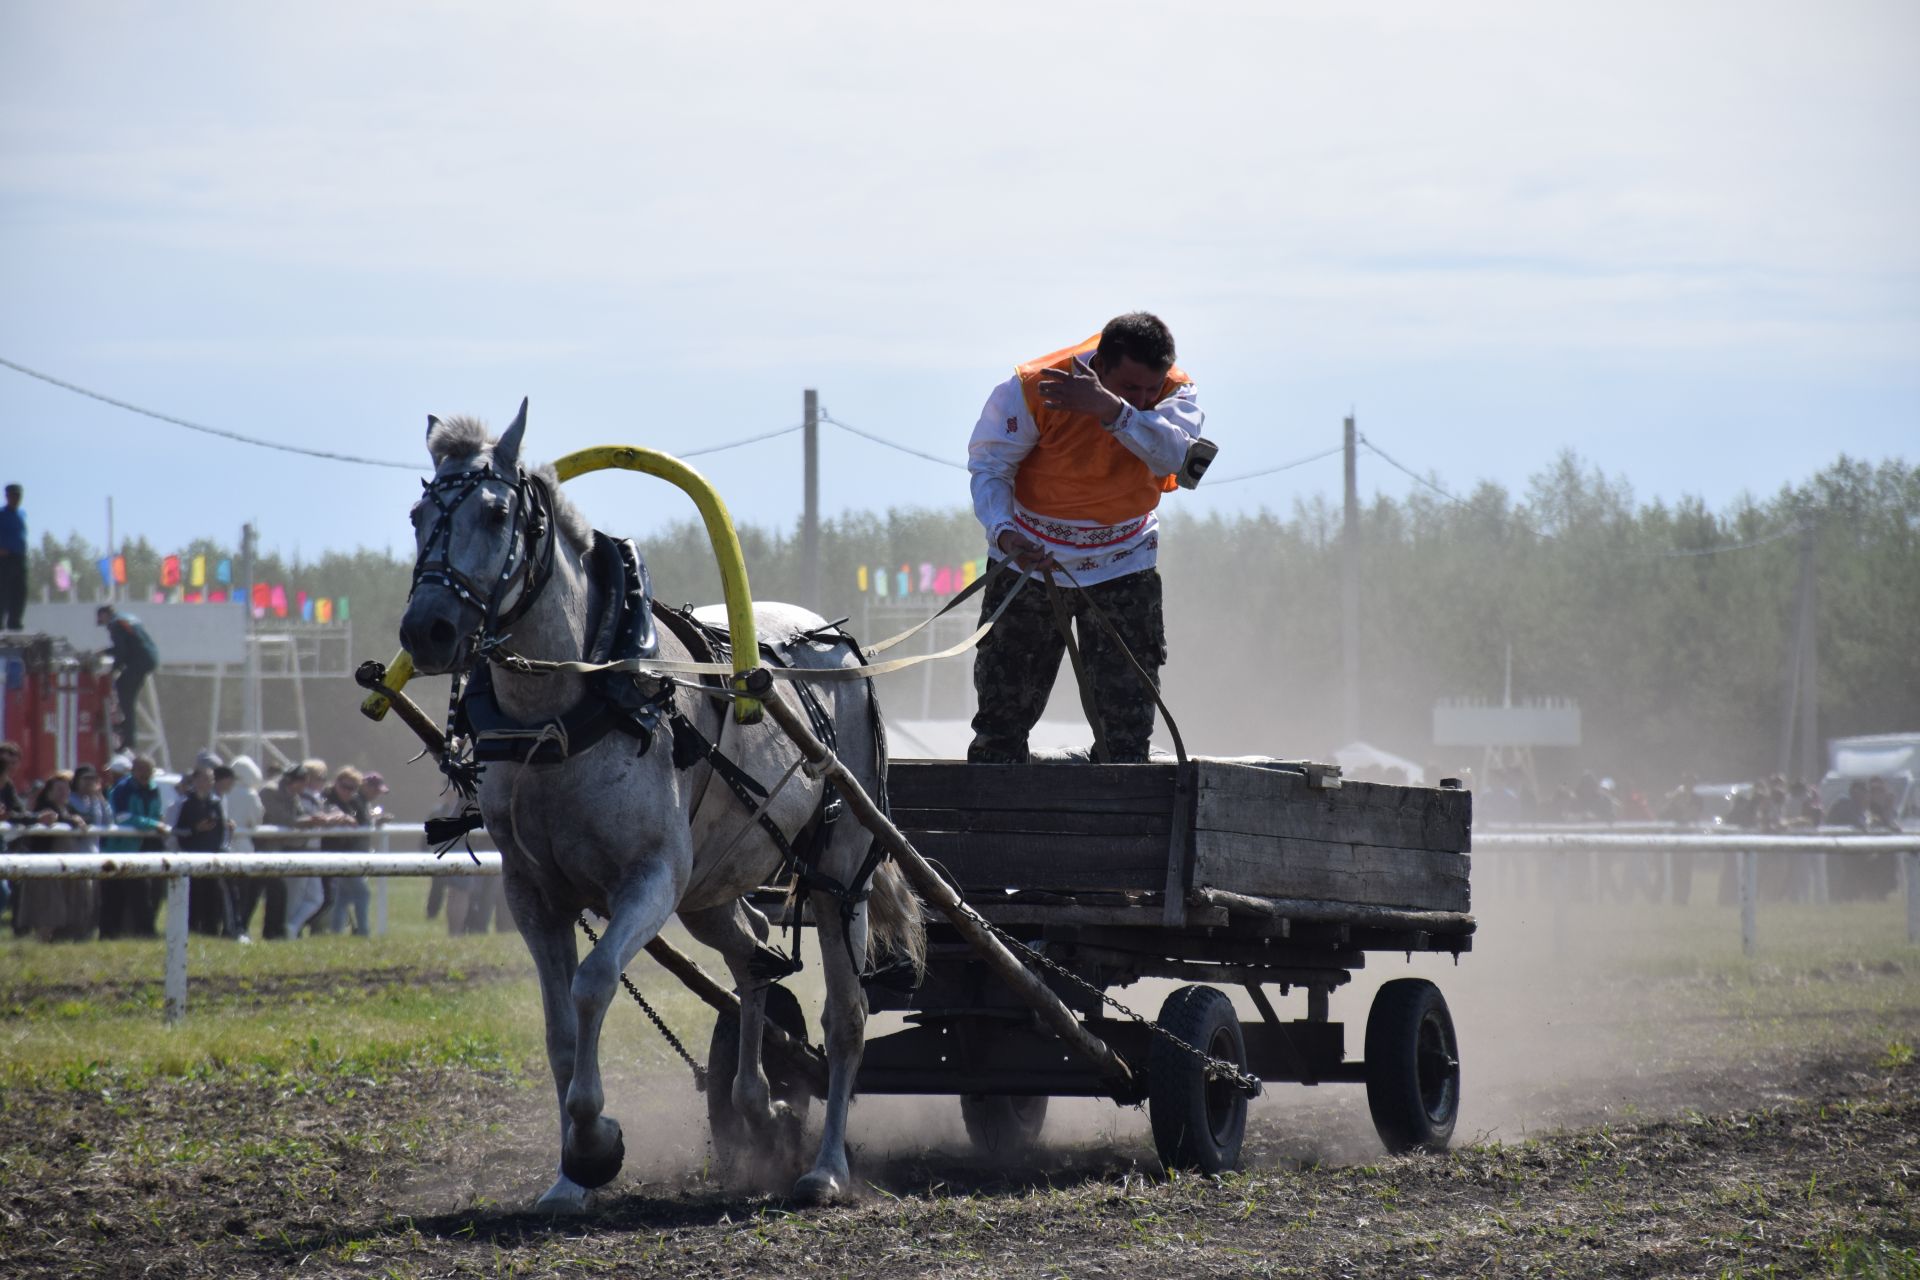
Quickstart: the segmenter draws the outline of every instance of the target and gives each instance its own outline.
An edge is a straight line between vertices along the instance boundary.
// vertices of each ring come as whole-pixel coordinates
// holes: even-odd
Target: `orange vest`
[[[1094,415],[1045,407],[1040,396],[1041,372],[1048,369],[1066,370],[1073,360],[1098,348],[1098,334],[1081,343],[1016,367],[1024,398],[1038,432],[1037,444],[1019,465],[1014,484],[1015,499],[1027,510],[1058,519],[1087,520],[1110,526],[1145,515],[1156,508],[1162,494],[1178,487],[1174,476],[1153,476],[1146,464],[1109,433]],[[1192,381],[1178,366],[1170,368],[1156,398],[1156,404]]]

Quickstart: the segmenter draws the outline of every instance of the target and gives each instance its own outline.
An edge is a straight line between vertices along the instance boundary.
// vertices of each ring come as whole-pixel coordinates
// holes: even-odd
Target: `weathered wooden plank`
[[[1210,761],[1201,761],[1197,825],[1204,829],[1406,848],[1462,852],[1468,848],[1472,797],[1465,791],[1347,782],[1338,789],[1315,789],[1299,774]]]
[[[891,804],[902,808],[1169,813],[1174,790],[1174,765],[1053,764],[999,765],[946,762],[897,762],[889,766],[888,793]]]
[[[1156,836],[1166,839],[1170,831],[1169,813],[1092,812],[1069,810],[972,810],[943,807],[906,807],[896,803],[891,810],[892,819],[904,831],[938,831],[988,833],[1025,833],[1073,836]]]
[[[930,831],[912,833],[912,842],[923,856],[936,863],[965,890],[1013,888],[1073,891],[1161,891],[1166,879],[1167,844],[1165,837],[1072,837],[1018,833],[982,834]]]
[[[1252,835],[1230,831],[1200,830],[1195,833],[1194,886],[1269,898],[1317,899],[1424,910],[1463,912],[1469,910],[1468,856],[1451,852],[1398,849],[1364,844]]]

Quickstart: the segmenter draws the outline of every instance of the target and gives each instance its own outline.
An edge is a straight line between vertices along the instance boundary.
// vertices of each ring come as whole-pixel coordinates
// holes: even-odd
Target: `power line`
[[[681,452],[674,455],[679,458],[691,458],[720,452],[784,436],[803,430],[805,424],[794,424],[786,427],[729,442]]]
[[[254,437],[184,419],[139,406],[63,380],[0,357],[0,365],[57,387],[136,414],[191,430],[245,444],[291,453],[353,464],[401,469],[418,472],[424,469],[418,464],[354,456]]]
[[[1456,496],[1430,479],[1421,475],[1397,460],[1374,444],[1367,436],[1361,434],[1357,436],[1359,443],[1373,453],[1423,486],[1449,501],[1462,506],[1472,506],[1469,502]]]
[[[198,432],[249,445],[335,461],[419,472],[426,469],[425,465],[349,455],[255,437],[173,416],[130,403],[64,380],[0,357],[0,365],[57,387],[133,413]],[[675,456],[686,458],[707,455],[761,442],[803,430],[803,423],[732,441],[681,452]]]
[[[819,415],[819,420],[837,427],[854,435],[883,446],[924,460],[964,471],[968,469],[965,464],[949,458],[921,451],[845,423],[831,416],[823,408]]]
[[[1274,474],[1296,468],[1343,452],[1345,445],[1336,445],[1330,448],[1289,462],[1266,468],[1216,479],[1210,479],[1206,482],[1210,488]]]
[[[1741,551],[1766,545],[1804,533],[1807,526],[1795,525],[1745,542],[1716,547],[1637,552],[1629,551],[1613,553],[1626,558],[1689,558],[1715,555]]]

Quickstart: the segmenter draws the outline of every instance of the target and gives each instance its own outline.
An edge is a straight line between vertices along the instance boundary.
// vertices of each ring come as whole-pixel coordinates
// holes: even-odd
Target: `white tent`
[[[968,720],[910,720],[889,718],[886,723],[890,756],[900,759],[964,760],[974,733]],[[1034,753],[1087,747],[1091,744],[1091,731],[1083,721],[1041,720],[1029,735],[1029,747]]]
[[[1334,759],[1341,767],[1343,774],[1364,780],[1367,775],[1375,777],[1387,770],[1396,770],[1403,774],[1407,785],[1424,785],[1424,768],[1413,761],[1392,754],[1363,741],[1354,741],[1334,752]]]

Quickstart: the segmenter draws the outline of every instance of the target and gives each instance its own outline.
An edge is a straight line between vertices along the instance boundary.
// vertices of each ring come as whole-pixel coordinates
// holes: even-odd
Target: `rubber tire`
[[[729,1168],[737,1158],[749,1151],[750,1137],[744,1119],[732,1108],[731,1093],[739,1062],[739,1025],[737,1017],[729,1013],[717,1017],[709,1046],[706,1102],[710,1132],[717,1163]],[[762,1050],[773,1099],[786,1102],[804,1126],[813,1095],[801,1073]],[[808,1037],[805,1015],[796,996],[787,988],[776,983],[767,990],[765,1010],[768,1020],[802,1042]]]
[[[1155,1036],[1149,1054],[1147,1104],[1156,1149],[1164,1168],[1216,1174],[1237,1168],[1245,1133],[1248,1097],[1224,1082],[1209,1082],[1201,1063]],[[1231,1000],[1223,993],[1208,986],[1186,985],[1169,995],[1159,1010],[1159,1026],[1190,1045],[1246,1068],[1245,1038]]]
[[[1049,1100],[1047,1095],[991,1095],[970,1094],[960,1096],[961,1112],[968,1136],[976,1152],[991,1159],[1007,1160],[1024,1154],[1035,1146],[1045,1121]]]
[[[1445,999],[1436,985],[1424,979],[1399,979],[1383,984],[1373,1000],[1367,1023],[1364,1061],[1369,1108],[1377,1131],[1388,1151],[1397,1155],[1418,1149],[1446,1151],[1454,1130],[1460,1099],[1460,1077],[1457,1040]]]

